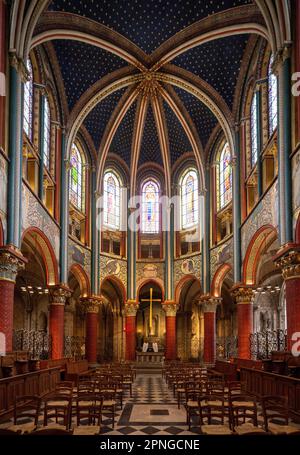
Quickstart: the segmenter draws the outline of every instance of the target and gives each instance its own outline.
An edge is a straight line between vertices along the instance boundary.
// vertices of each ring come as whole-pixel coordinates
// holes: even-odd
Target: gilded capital
[[[80,299],[80,301],[84,310],[85,313],[98,313],[99,311],[100,305],[101,305],[103,301],[102,301],[101,297],[97,296],[87,296],[89,297],[84,297]]]
[[[237,304],[248,304],[252,303],[254,293],[252,287],[241,284],[236,284],[231,290],[231,294],[232,296],[235,300]]]
[[[0,249],[0,280],[5,281],[15,282],[17,274],[20,270],[24,269],[26,260],[22,255],[20,251],[9,246],[8,247],[4,247]]]
[[[218,305],[221,305],[222,301],[222,298],[220,297],[211,296],[210,294],[205,294],[207,295],[203,295],[199,300],[199,304],[201,304],[204,313],[211,312],[216,312]]]
[[[65,285],[56,285],[58,286],[53,286],[50,290],[50,297],[51,305],[60,305],[64,306],[66,302],[67,299],[71,297],[71,292],[69,288]]]
[[[165,311],[166,317],[170,317],[168,316],[174,317],[176,316],[178,308],[178,305],[173,301],[165,301],[162,305],[163,310]]]
[[[133,299],[131,300],[127,300],[126,304],[125,305],[125,316],[136,316],[136,315],[138,308],[138,302],[137,304],[136,300]]]
[[[300,278],[300,248],[295,245],[289,245],[284,248],[275,256],[274,260],[277,267],[281,269],[283,278],[286,281],[291,279]]]

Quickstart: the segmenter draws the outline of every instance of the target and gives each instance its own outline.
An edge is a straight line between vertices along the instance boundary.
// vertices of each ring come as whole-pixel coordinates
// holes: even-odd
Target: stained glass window
[[[223,209],[232,199],[232,177],[231,156],[230,149],[228,143],[226,143],[223,148],[220,155],[219,165],[218,186],[218,210]]]
[[[49,102],[47,97],[45,97],[44,100],[44,127],[43,148],[43,155],[44,165],[48,170],[50,166],[50,152],[51,130],[51,126],[50,111]]]
[[[83,161],[82,156],[77,145],[73,144],[71,153],[70,162],[70,201],[75,207],[81,211],[84,211],[84,202],[83,169]]]
[[[251,116],[250,120],[251,128],[251,164],[252,168],[256,163],[258,158],[258,139],[257,118],[257,97],[254,93],[251,105]]]
[[[271,136],[276,128],[277,126],[277,122],[278,118],[277,113],[278,108],[277,103],[277,77],[276,75],[272,73],[272,65],[274,60],[273,55],[272,55],[269,62],[268,73],[268,92],[269,126],[269,135]]]
[[[159,233],[159,193],[160,191],[158,183],[152,180],[149,180],[143,184],[142,189],[142,233]]]
[[[181,225],[182,229],[186,229],[191,227],[198,223],[199,219],[198,194],[198,179],[197,174],[195,170],[191,169],[183,176],[181,183]]]
[[[33,74],[32,65],[30,59],[27,59],[26,65],[28,72],[29,79],[24,85],[24,109],[23,124],[23,128],[26,134],[31,141],[32,139],[32,123],[33,101]]]
[[[104,224],[109,227],[113,229],[120,229],[120,183],[119,179],[116,174],[111,171],[107,171],[104,176],[104,205],[103,216]]]

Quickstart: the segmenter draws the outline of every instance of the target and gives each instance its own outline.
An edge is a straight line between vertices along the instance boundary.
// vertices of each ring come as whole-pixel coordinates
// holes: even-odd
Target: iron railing
[[[233,357],[237,357],[237,337],[235,336],[230,336],[228,337],[217,337],[216,342],[216,352],[217,358],[222,358],[227,359]]]
[[[13,350],[18,351],[27,351],[32,359],[46,359],[51,358],[51,336],[45,332],[41,331],[28,330],[24,329],[14,330],[13,335]]]
[[[64,339],[64,357],[80,358],[85,356],[85,339],[84,337],[76,336],[65,336]]]
[[[271,331],[266,331],[254,333],[250,335],[250,353],[252,359],[270,359],[272,351],[284,351],[287,349],[286,336],[286,331],[281,329]]]

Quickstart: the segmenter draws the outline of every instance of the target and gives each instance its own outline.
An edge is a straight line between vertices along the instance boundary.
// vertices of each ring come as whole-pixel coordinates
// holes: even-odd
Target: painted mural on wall
[[[54,250],[57,260],[59,260],[59,238],[60,232],[58,227],[50,216],[47,212],[37,200],[32,193],[24,183],[22,186],[22,199],[23,203],[22,208],[22,232],[31,227],[36,227],[40,229],[46,235],[50,242]]]
[[[121,280],[125,287],[127,286],[127,262],[124,260],[117,258],[112,258],[107,256],[101,255],[100,258],[100,273],[101,281],[106,278],[105,277],[112,275],[116,276]]]
[[[164,281],[164,263],[160,262],[154,263],[137,262],[136,275],[136,279],[137,283],[141,280],[145,278],[158,278]]]
[[[6,224],[7,202],[7,163],[3,156],[1,154],[0,157],[0,180],[1,184],[0,199],[0,215],[3,227],[4,232],[4,236],[6,232]]]
[[[84,269],[88,275],[89,276],[90,276],[91,270],[91,255],[90,251],[69,238],[68,243],[68,264],[69,268],[74,264],[80,264]]]
[[[219,266],[225,263],[231,264],[233,267],[233,238],[231,237],[228,241],[211,250],[210,255],[210,257],[211,279],[214,275]]]
[[[174,281],[175,287],[184,275],[194,275],[197,279],[201,280],[201,256],[200,254],[192,257],[193,258],[179,259],[175,260],[174,265]]]
[[[278,194],[277,190],[278,182],[276,181],[259,204],[258,204],[251,215],[242,227],[241,231],[242,253],[242,259],[244,259],[246,252],[248,246],[253,236],[259,228],[265,225],[270,224],[275,227],[278,227]]]
[[[294,232],[295,230],[296,224],[298,217],[300,213],[300,149],[299,149],[292,159],[292,178],[293,188],[292,186],[293,194],[293,212]]]

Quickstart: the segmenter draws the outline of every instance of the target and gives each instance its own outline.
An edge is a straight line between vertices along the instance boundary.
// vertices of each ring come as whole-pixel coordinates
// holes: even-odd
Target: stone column
[[[221,304],[221,299],[209,295],[205,295],[200,299],[200,303],[202,303],[202,305],[204,316],[204,349],[203,360],[206,365],[212,365],[215,363],[216,355],[216,311],[218,304]]]
[[[136,315],[138,307],[136,300],[128,300],[125,306],[125,329],[126,343],[125,356],[125,360],[134,361],[136,357]]]
[[[177,350],[176,345],[176,315],[178,307],[174,301],[164,301],[163,308],[165,312],[166,316],[166,337],[165,356],[166,360],[176,360],[176,354]]]
[[[250,336],[253,332],[253,290],[251,287],[241,284],[237,284],[231,289],[231,293],[237,304],[237,314],[238,336],[238,357],[244,359],[251,359],[250,344]]]
[[[4,334],[6,346],[2,346],[7,352],[12,351],[13,347],[12,343],[13,341],[13,320],[14,298],[14,293],[16,277],[19,270],[23,269],[25,265],[25,260],[22,255],[21,252],[11,247],[2,247],[0,250],[0,334]]]
[[[290,244],[279,251],[275,258],[276,265],[281,268],[283,277],[285,281],[286,291],[285,289],[286,299],[286,308],[287,330],[287,341],[288,349],[291,350],[294,344],[300,336],[296,336],[293,340],[293,334],[300,333],[300,246]]]
[[[50,318],[50,332],[52,343],[52,359],[60,359],[64,357],[64,310],[66,299],[70,297],[71,293],[68,287],[64,285],[57,285],[51,289]]]
[[[97,363],[97,352],[98,318],[99,308],[101,304],[101,299],[97,296],[89,296],[81,299],[81,303],[82,303],[85,309],[86,317],[86,346],[85,351],[86,357],[89,363]]]

